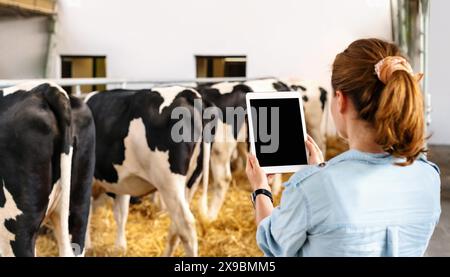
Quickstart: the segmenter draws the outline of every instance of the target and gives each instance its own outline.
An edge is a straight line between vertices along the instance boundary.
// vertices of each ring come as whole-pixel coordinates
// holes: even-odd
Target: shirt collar
[[[376,164],[383,164],[396,162],[400,162],[404,161],[403,159],[395,158],[391,155],[388,153],[373,153],[363,152],[355,149],[351,149],[337,156],[329,161],[330,164],[337,163],[341,161],[350,160],[354,160],[363,161]]]

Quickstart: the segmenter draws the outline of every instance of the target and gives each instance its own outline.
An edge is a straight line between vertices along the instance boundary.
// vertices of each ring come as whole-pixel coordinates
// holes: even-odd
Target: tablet
[[[296,172],[303,166],[308,164],[306,144],[307,135],[301,96],[298,92],[268,92],[264,93],[246,93],[246,99],[251,153],[257,157],[261,167],[267,174]]]

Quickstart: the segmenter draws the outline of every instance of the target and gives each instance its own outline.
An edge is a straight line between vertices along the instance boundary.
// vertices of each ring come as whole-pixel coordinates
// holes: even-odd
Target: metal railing
[[[150,80],[140,79],[136,80],[120,79],[98,78],[80,78],[46,79],[24,79],[4,80],[0,80],[0,89],[17,85],[28,82],[52,82],[62,86],[69,86],[74,88],[75,94],[77,96],[82,96],[81,86],[86,85],[116,85],[125,90],[129,84],[140,85],[144,85],[148,88],[160,85],[169,85],[167,84],[180,85],[194,83],[203,83],[226,82],[236,82],[266,78],[271,78],[269,77],[252,78],[252,79],[241,77],[235,78],[207,78],[185,79]]]

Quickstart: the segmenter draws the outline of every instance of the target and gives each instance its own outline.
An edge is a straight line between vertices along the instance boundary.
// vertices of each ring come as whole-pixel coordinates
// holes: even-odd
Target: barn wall
[[[430,129],[432,135],[431,142],[435,144],[443,144],[450,145],[450,125],[449,121],[450,89],[449,83],[450,75],[450,37],[448,31],[448,26],[450,26],[450,19],[448,15],[450,8],[450,1],[446,0],[431,0],[430,32],[429,41],[429,56],[428,71],[429,75],[428,84],[428,89],[431,95],[432,111],[432,122]]]
[[[19,17],[0,17],[0,79],[42,78],[44,76],[46,60],[46,54],[48,42],[48,25],[46,17],[21,18]]]
[[[343,1],[327,0],[224,0],[220,1],[202,0],[133,0],[125,2],[121,0],[62,0],[59,5],[60,23],[58,40],[60,45],[59,52],[65,54],[104,54],[108,56],[108,77],[165,79],[184,78],[195,78],[194,54],[246,54],[248,58],[248,77],[268,75],[285,76],[300,76],[304,78],[317,80],[328,86],[330,82],[330,66],[335,55],[353,40],[362,37],[377,37],[389,39],[391,35],[389,0],[347,0]]]

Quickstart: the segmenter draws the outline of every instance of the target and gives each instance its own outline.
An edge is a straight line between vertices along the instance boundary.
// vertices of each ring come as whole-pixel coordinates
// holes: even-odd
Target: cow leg
[[[168,241],[167,244],[166,248],[164,251],[163,256],[166,257],[170,257],[174,255],[174,253],[178,246],[180,241],[180,237],[177,234],[176,227],[174,222],[171,222],[169,229],[169,231],[167,241]]]
[[[69,230],[68,222],[65,222],[65,220],[61,215],[60,211],[55,211],[51,214],[50,218],[52,222],[53,227],[53,231],[57,241],[59,252],[60,257],[69,257],[74,255],[71,244],[70,243],[70,239],[68,236],[68,228]]]
[[[8,229],[6,234],[1,233],[0,235],[5,235],[7,240],[5,241],[0,241],[0,257],[32,257],[36,256],[36,240],[38,232],[40,227],[41,221],[45,213],[45,209],[39,213],[22,214],[20,218],[16,221],[0,222],[3,226],[2,227],[14,229],[14,232],[9,232]],[[1,240],[5,238],[0,238]]]
[[[126,230],[126,226],[129,210],[130,195],[116,195],[113,208],[114,216],[117,226],[117,234],[116,238],[115,247],[119,250],[126,251],[127,247]]]
[[[192,187],[190,188],[186,187],[185,193],[186,197],[187,200],[190,205],[192,204],[192,201],[199,187],[200,182],[202,179],[203,174],[201,172],[197,177],[193,183]],[[161,200],[162,202],[162,199]]]
[[[195,220],[185,196],[185,182],[170,182],[165,184],[164,188],[160,189],[161,196],[166,206],[172,221],[169,232],[167,245],[163,255],[165,256],[173,254],[175,244],[177,243],[177,238],[173,238],[178,235],[184,246],[186,256],[198,256],[198,246],[197,235],[195,225]]]
[[[179,236],[176,233],[176,231],[175,224],[172,222],[169,229],[168,240],[167,248],[166,248],[164,253],[163,256],[168,257],[173,256],[173,255],[179,244],[180,240]],[[200,180],[201,174],[194,182],[193,186],[189,189],[190,188],[186,188],[185,192],[185,196],[190,206],[195,193],[197,191]],[[158,199],[164,209],[167,210],[166,205],[165,207],[164,202],[160,194],[158,192]]]
[[[225,199],[226,194],[232,180],[231,165],[231,157],[233,152],[236,148],[236,143],[232,142],[217,142],[212,146],[211,163],[211,172],[213,177],[213,181],[209,187],[208,186],[208,191],[210,191],[212,198],[209,204],[208,210],[207,220],[212,221],[216,220],[219,214],[221,208]]]
[[[159,192],[157,191],[156,191],[152,193],[151,197],[151,201],[159,211],[165,211],[166,209],[166,207],[161,197]]]
[[[208,189],[211,193],[212,198],[209,204],[209,209],[207,217],[208,221],[213,221],[217,219],[221,208],[223,204],[232,179],[230,164],[228,159],[228,162],[222,163],[212,163],[211,167],[212,175],[214,176],[213,181],[209,189]]]
[[[240,174],[245,171],[246,160],[248,151],[248,146],[246,142],[238,142],[237,144],[236,153],[236,157],[233,162],[233,169],[234,173]]]
[[[246,123],[244,121],[244,123],[239,131],[237,139],[236,152],[237,157],[233,164],[234,164],[234,168],[233,169],[235,173],[241,174],[245,172],[245,169],[247,157],[247,153],[249,152],[248,133],[248,127]]]
[[[86,228],[85,245],[85,250],[92,249],[91,231],[91,222],[93,214],[93,201],[94,201],[93,197],[91,197],[89,211],[89,215],[87,224]]]
[[[92,186],[95,167],[95,127],[91,112],[87,106],[79,99],[71,97],[70,101],[72,109],[73,147],[70,199],[69,227],[69,231],[73,248],[76,256],[84,256],[85,248],[86,231],[88,226],[89,217],[91,206]]]
[[[33,143],[25,141],[17,146],[23,148],[35,146],[39,149],[43,149],[40,154],[36,149],[36,153],[40,155],[31,155],[28,159],[26,164],[23,164],[22,158],[17,155],[5,157],[8,152],[1,157],[2,163],[4,158],[8,159],[14,169],[0,177],[0,200],[1,204],[0,211],[0,257],[32,257],[36,256],[36,241],[40,227],[45,218],[48,206],[49,198],[51,191],[51,165],[49,153],[44,150],[51,148],[43,143]],[[36,135],[32,136],[26,135],[25,137],[30,137],[37,139]],[[29,164],[33,164],[30,168]]]
[[[75,199],[70,208],[69,225],[69,231],[71,236],[72,248],[73,246],[75,256],[84,256],[85,253],[86,243],[85,243],[88,231],[90,212],[90,197],[88,197],[86,202],[81,199]]]
[[[176,232],[175,224],[172,222],[169,229],[168,240],[167,248],[166,248],[164,253],[163,256],[168,257],[173,256],[175,251],[179,245],[180,239]],[[186,188],[186,192],[185,192],[188,203],[191,203],[194,195],[196,191],[199,184],[199,180],[202,178],[197,178],[197,179],[191,189]],[[161,204],[166,210],[163,200],[158,192],[158,199]]]

